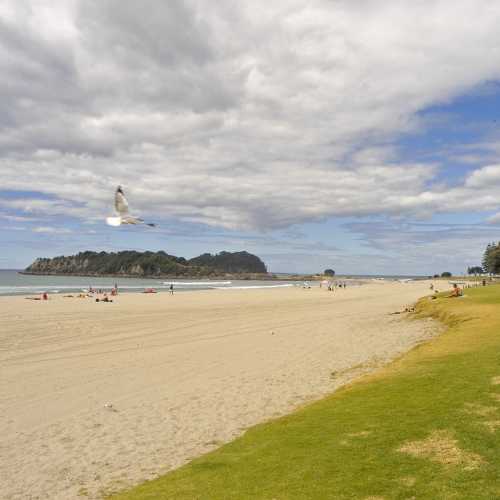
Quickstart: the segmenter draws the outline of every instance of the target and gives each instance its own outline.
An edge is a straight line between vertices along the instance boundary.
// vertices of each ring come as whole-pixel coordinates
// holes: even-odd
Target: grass
[[[466,297],[452,299],[441,297],[435,300],[424,299],[417,306],[418,315],[436,317],[448,326],[446,333],[426,344],[418,347],[387,367],[340,390],[331,396],[285,417],[251,428],[240,438],[162,477],[110,497],[114,500],[205,499],[264,499],[268,500],[301,499],[500,499],[500,285],[466,290]]]

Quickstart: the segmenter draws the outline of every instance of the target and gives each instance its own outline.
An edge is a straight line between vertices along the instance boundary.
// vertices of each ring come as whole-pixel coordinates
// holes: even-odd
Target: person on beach
[[[169,290],[171,295],[175,294],[174,293],[174,288],[173,284],[170,284]]]
[[[459,297],[463,295],[463,292],[457,284],[453,284],[453,287],[452,292],[448,297],[450,298],[455,297]]]

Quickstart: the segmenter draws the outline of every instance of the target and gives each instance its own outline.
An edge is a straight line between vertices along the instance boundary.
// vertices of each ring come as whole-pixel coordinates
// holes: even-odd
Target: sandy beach
[[[440,331],[432,321],[406,321],[406,315],[389,315],[429,292],[429,281],[403,283],[376,283],[329,292],[323,289],[221,290],[150,295],[128,294],[118,296],[113,304],[96,303],[91,299],[52,297],[48,302],[32,301],[19,297],[0,297],[0,470],[2,499],[49,499],[99,498],[103,494],[159,475],[242,434],[247,427],[288,412],[308,401],[316,400],[355,377],[391,359]]]

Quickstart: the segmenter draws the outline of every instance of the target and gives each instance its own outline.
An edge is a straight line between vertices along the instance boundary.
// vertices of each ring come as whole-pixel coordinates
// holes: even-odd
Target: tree
[[[490,274],[496,274],[500,273],[500,243],[493,243],[488,244],[483,255],[483,260],[482,262],[484,271]]]
[[[324,275],[332,277],[335,276],[335,271],[332,269],[325,269],[324,273],[323,273]]]
[[[474,275],[483,274],[484,272],[483,268],[480,266],[471,266],[473,267],[468,267],[467,273],[470,275],[472,274]]]
[[[180,276],[208,276],[223,273],[267,273],[266,266],[257,256],[244,252],[222,252],[216,255],[204,254],[188,261],[184,258],[170,255],[163,251],[155,252],[149,252],[125,251],[113,253],[85,251],[73,256],[61,256],[50,259],[38,259],[25,270],[29,273],[42,274],[78,274],[90,276],[108,275],[139,276],[148,276],[159,277],[163,275]]]
[[[483,255],[482,264],[483,269],[488,273],[492,273],[491,272],[490,270],[492,266],[492,262],[491,258],[493,249],[494,251],[495,244],[493,243],[489,243],[486,248]]]
[[[450,272],[442,272],[441,275],[442,278],[448,278],[452,276],[452,273]]]

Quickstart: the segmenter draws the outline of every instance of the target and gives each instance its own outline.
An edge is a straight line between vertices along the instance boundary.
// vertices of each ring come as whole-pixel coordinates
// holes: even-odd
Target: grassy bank
[[[116,500],[175,499],[367,499],[500,499],[500,285],[483,288],[467,289],[465,298],[422,300],[418,308],[419,314],[437,317],[450,328],[438,338],[417,348],[381,371],[338,391],[332,396],[281,419],[252,428],[241,438],[161,478],[112,497]]]

